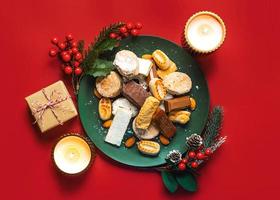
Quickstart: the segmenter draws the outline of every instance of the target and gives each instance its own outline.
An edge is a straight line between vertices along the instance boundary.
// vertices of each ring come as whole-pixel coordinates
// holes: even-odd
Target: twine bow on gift
[[[33,116],[37,115],[39,116],[34,118],[36,119],[34,123],[39,123],[42,121],[43,115],[47,109],[50,109],[60,125],[64,124],[63,123],[59,118],[55,111],[54,112],[54,108],[60,108],[64,111],[71,111],[73,110],[69,110],[67,107],[57,105],[64,101],[72,97],[68,96],[61,96],[63,95],[59,92],[55,90],[52,91],[50,96],[47,95],[45,89],[42,89],[42,92],[47,100],[48,101],[44,104],[37,103],[39,102],[37,101],[32,103],[32,112]]]

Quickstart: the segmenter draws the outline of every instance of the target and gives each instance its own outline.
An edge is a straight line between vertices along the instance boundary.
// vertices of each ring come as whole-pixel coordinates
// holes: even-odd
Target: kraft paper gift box
[[[52,84],[33,94],[25,98],[31,111],[31,112],[35,119],[35,123],[37,123],[41,131],[44,132],[64,123],[65,122],[73,118],[78,114],[70,95],[62,81],[58,81]]]

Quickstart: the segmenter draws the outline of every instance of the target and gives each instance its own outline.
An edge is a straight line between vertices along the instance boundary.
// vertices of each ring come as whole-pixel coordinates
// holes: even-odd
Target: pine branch
[[[79,53],[80,51],[83,55],[84,49],[84,40],[79,40],[78,43],[78,48],[77,46]]]
[[[216,151],[226,140],[227,138],[227,136],[223,136],[225,137],[221,137],[216,140],[214,144],[210,147],[212,152]]]
[[[97,48],[97,50],[105,39],[109,38],[110,33],[115,32],[119,32],[119,28],[123,26],[125,24],[122,22],[118,22],[116,23],[111,24],[108,26],[103,28],[97,37],[95,37],[95,39],[93,43],[93,45],[92,43],[94,49]]]
[[[116,39],[112,39],[109,37],[110,33],[115,32],[119,32],[119,28],[125,24],[122,22],[118,22],[103,28],[97,37],[95,37],[94,42],[91,43],[88,48],[85,52],[85,56],[82,65],[86,73],[89,71],[95,71],[94,67],[96,66],[95,61],[99,58],[100,54],[104,53],[106,51],[111,50],[116,46],[119,41]],[[105,72],[100,74],[107,74],[109,70],[105,69],[108,71],[103,71]]]
[[[223,108],[219,106],[215,106],[217,107],[214,107],[208,118],[207,125],[206,123],[205,131],[203,136],[204,140],[204,145],[206,148],[212,146],[215,142],[216,138],[218,137],[221,127],[223,119]]]
[[[227,137],[228,136],[223,136],[225,137],[221,137],[216,140],[215,141],[214,143],[210,148],[213,154],[224,142],[225,144]],[[197,161],[198,165],[200,165],[206,161],[207,160],[199,160]]]

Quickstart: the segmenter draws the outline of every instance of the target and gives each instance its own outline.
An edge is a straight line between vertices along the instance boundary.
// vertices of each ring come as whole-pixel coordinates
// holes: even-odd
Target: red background
[[[138,1],[102,1],[92,0],[76,1],[56,0],[42,1],[30,0],[20,1],[10,0],[1,2],[0,12],[1,30],[0,34],[1,76],[2,81],[1,92],[1,120],[2,130],[0,142],[1,155],[1,199],[92,199],[196,199],[275,199],[279,189],[279,164],[278,145],[280,137],[277,125],[279,119],[279,65],[278,61],[280,16],[277,1],[219,0],[206,0]],[[216,53],[198,59],[208,81],[211,97],[211,105],[223,105],[225,110],[225,120],[222,133],[228,136],[228,141],[213,157],[211,161],[200,171],[201,175],[198,179],[199,189],[197,193],[191,194],[181,190],[174,195],[169,194],[162,184],[159,173],[143,171],[118,165],[105,157],[99,152],[94,164],[86,175],[75,178],[66,178],[58,174],[54,168],[50,159],[51,149],[56,139],[62,134],[75,131],[84,132],[78,118],[58,128],[43,136],[32,125],[32,121],[25,102],[24,97],[60,79],[64,79],[58,63],[47,56],[50,46],[50,38],[56,35],[61,38],[70,31],[78,38],[83,38],[89,43],[103,26],[119,20],[141,21],[144,25],[143,34],[159,35],[179,44],[182,30],[187,19],[196,11],[207,10],[216,12],[223,18],[227,27],[227,37],[222,47]]]

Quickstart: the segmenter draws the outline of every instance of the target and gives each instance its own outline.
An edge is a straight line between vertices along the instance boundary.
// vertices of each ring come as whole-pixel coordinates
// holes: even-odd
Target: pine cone
[[[186,138],[186,143],[188,147],[192,149],[196,149],[202,145],[203,144],[203,140],[201,136],[197,134],[192,134],[192,135]]]
[[[171,161],[171,162],[175,164],[179,163],[182,159],[182,154],[177,150],[173,150],[171,151],[170,151],[166,158],[166,159]]]

